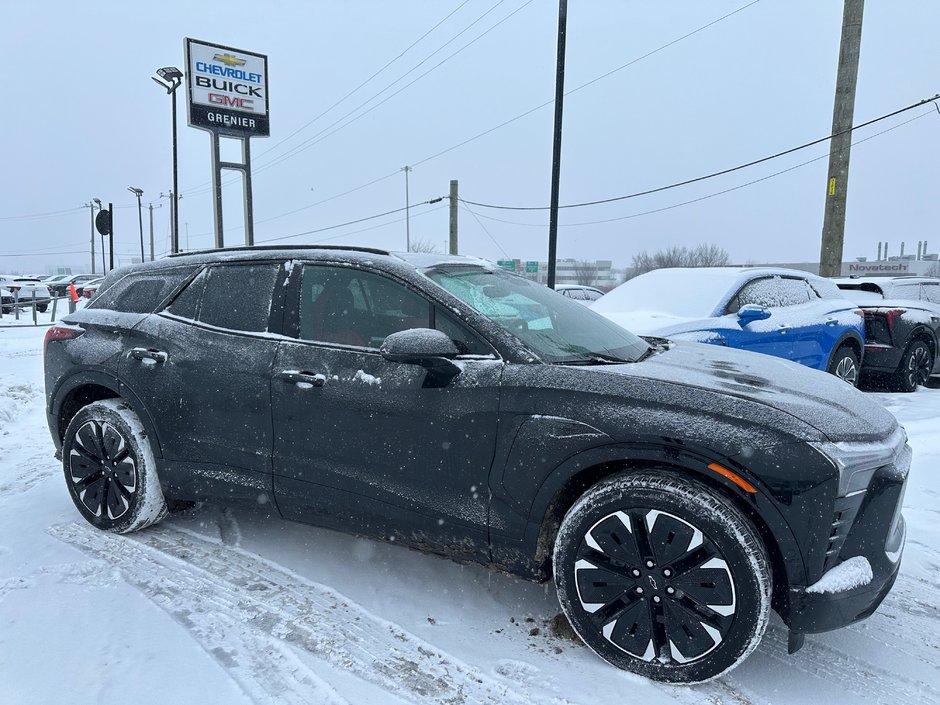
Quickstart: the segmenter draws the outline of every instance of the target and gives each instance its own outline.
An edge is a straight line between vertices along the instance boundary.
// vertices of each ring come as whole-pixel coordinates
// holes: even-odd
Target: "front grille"
[[[829,535],[827,547],[825,555],[824,570],[834,567],[839,561],[839,555],[846,538],[851,530],[865,493],[860,493],[847,497],[837,498]]]

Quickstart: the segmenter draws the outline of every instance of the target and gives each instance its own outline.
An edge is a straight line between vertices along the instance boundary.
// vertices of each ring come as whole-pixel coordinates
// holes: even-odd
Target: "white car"
[[[3,296],[3,313],[11,312],[17,300],[20,306],[31,306],[34,302],[39,312],[45,312],[51,300],[49,289],[38,279],[14,275],[0,274],[0,286],[5,292]]]
[[[556,285],[555,291],[582,304],[588,306],[595,301],[601,298],[605,293],[593,287],[582,285]]]

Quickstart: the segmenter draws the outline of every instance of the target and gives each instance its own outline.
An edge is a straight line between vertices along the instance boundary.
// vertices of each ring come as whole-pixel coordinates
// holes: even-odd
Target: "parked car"
[[[605,293],[594,287],[579,285],[558,285],[554,287],[557,292],[584,305],[588,305],[602,297]]]
[[[21,306],[31,306],[35,304],[38,311],[45,312],[51,301],[49,289],[38,279],[13,275],[0,274],[0,286],[9,293],[10,303],[3,302],[3,313],[11,312],[17,300]]]
[[[601,657],[619,667],[662,681],[697,682],[731,669],[757,646],[773,607],[790,628],[790,651],[800,648],[804,633],[833,629],[869,616],[893,586],[906,536],[900,505],[911,458],[904,431],[881,405],[833,377],[817,375],[794,363],[737,350],[638,337],[592,311],[546,288],[474,258],[329,247],[255,247],[174,256],[112,272],[89,305],[47,330],[44,361],[49,430],[62,460],[66,486],[81,516],[99,529],[128,533],[162,520],[176,501],[261,502],[284,517],[494,566],[531,580],[554,580],[562,608],[579,636]]]
[[[903,276],[835,279],[838,287],[861,308],[865,315],[866,336],[865,355],[862,371],[864,384],[894,391],[913,392],[920,385],[926,385],[932,376],[940,376],[940,357],[937,352],[940,339],[940,278]]]
[[[81,294],[79,290],[84,284],[92,280],[100,277],[100,275],[94,274],[77,274],[75,275],[68,275],[64,278],[54,282],[49,285],[49,289],[53,296],[63,297],[69,294],[69,286],[74,284],[76,288],[76,293],[80,296]]]
[[[14,308],[15,300],[12,292],[4,288],[0,288],[0,311],[3,314],[12,313]]]
[[[759,352],[795,361],[812,368],[829,372],[854,385],[858,382],[859,365],[863,352],[864,326],[862,312],[842,295],[833,282],[802,271],[778,268],[680,268],[655,270],[629,280],[613,290],[592,305],[593,309],[635,333],[702,342]]]
[[[80,295],[88,299],[92,298],[97,291],[100,285],[103,281],[105,277],[100,277],[86,283],[82,286]]]

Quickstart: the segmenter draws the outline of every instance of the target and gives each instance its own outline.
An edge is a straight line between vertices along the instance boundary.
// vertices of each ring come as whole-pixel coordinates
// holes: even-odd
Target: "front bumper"
[[[787,606],[784,619],[791,631],[797,633],[815,633],[839,628],[868,617],[875,611],[893,586],[898,574],[906,536],[906,526],[901,512],[911,458],[909,447],[894,462],[878,469],[864,492],[837,501],[825,564],[819,576],[846,561],[857,556],[865,557],[871,568],[871,580],[855,588],[830,592],[807,592],[807,586],[791,586],[787,592]]]

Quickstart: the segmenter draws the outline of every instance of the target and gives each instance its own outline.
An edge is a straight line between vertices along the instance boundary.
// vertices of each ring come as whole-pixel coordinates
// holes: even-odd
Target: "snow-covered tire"
[[[853,347],[844,343],[833,353],[827,366],[827,372],[848,383],[854,386],[858,386],[860,373],[860,369],[859,358]]]
[[[677,473],[645,471],[611,477],[592,487],[574,504],[562,521],[554,547],[554,578],[561,605],[577,635],[599,656],[617,667],[663,682],[694,683],[713,679],[742,662],[759,643],[769,619],[772,583],[770,562],[757,532],[743,514],[727,500],[702,483]]]
[[[137,415],[121,399],[109,399],[94,402],[82,408],[69,423],[63,442],[62,456],[65,479],[71,497],[82,516],[99,529],[122,533],[137,531],[159,521],[167,515],[167,505],[159,482],[156,463],[148,437]]]
[[[897,370],[889,379],[889,387],[891,391],[911,393],[916,391],[917,386],[926,386],[930,378],[934,362],[934,356],[928,344],[920,339],[915,339],[907,347],[902,357]]]

